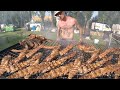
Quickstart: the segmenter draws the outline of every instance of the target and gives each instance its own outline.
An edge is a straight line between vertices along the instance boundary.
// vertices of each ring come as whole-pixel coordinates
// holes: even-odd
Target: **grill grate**
[[[18,49],[19,50],[24,48],[18,43],[19,44],[16,44],[0,52],[0,61],[4,56],[9,55],[11,55],[13,60],[15,58],[20,54],[18,53],[13,52],[10,50],[14,49]],[[70,59],[61,65],[69,64],[67,63],[72,62],[79,56],[81,56],[82,60],[82,62],[84,62],[89,58],[92,56],[88,53],[83,53],[83,52],[79,50],[74,47],[74,48],[69,51],[70,52],[66,54],[70,55],[68,54],[74,51],[78,52],[76,53],[78,54],[74,57]],[[41,63],[51,52],[51,50],[43,49],[41,49],[37,52],[42,52],[43,54],[41,58]],[[57,41],[54,41],[50,42],[45,42],[44,45],[53,46],[61,44],[61,41],[59,44]],[[63,46],[61,49],[65,48],[63,47],[67,45],[69,44],[75,44],[74,45],[78,43],[75,41],[71,42],[71,43],[68,41],[66,45],[66,42],[62,41],[62,44]],[[110,74],[110,76],[105,76],[97,77],[98,79],[102,79],[106,78],[107,79],[111,78],[112,79],[113,78],[113,74]],[[41,73],[37,73],[37,74],[30,76],[30,79],[36,79],[36,77],[42,75]],[[66,75],[59,77],[53,79],[67,79],[67,75]],[[82,75],[78,73],[72,78],[75,79],[76,79],[80,77]],[[112,60],[114,64],[115,62],[116,64],[117,60],[116,58],[119,56],[114,56]],[[10,75],[10,73],[4,73],[1,78],[5,78],[5,77]],[[59,55],[55,58],[58,59],[62,57]],[[98,48],[102,49],[99,47],[98,47]],[[86,42],[85,44],[87,44]]]

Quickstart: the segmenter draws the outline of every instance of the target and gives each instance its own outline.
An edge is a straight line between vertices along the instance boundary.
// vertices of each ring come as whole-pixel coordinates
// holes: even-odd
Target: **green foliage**
[[[119,19],[120,13],[120,11],[99,11],[98,20],[98,22],[106,23],[110,25],[113,24],[119,24],[120,22],[120,17]]]

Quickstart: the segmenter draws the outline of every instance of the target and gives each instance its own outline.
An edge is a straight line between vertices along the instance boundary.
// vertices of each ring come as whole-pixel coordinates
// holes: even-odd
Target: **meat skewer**
[[[9,55],[5,56],[2,58],[2,59],[0,67],[0,77],[6,70],[4,69],[8,66],[11,59],[11,56]]]
[[[5,68],[7,72],[11,72],[12,73],[16,71],[20,70],[25,67],[36,64],[39,64],[39,61],[42,55],[42,53],[38,53],[36,54],[30,59],[29,59],[26,61],[19,63],[17,63],[13,65],[9,65],[9,66]]]
[[[6,66],[8,65],[11,59],[11,56],[9,55],[5,56],[4,56],[1,61],[1,65]]]
[[[72,44],[68,45],[66,45],[68,46],[59,52],[61,56],[65,54],[70,50],[72,49],[74,45]]]
[[[49,62],[45,62],[35,65],[30,66],[22,70],[20,70],[17,72],[7,77],[10,78],[16,78],[23,77],[27,77],[33,74],[39,73],[41,73],[39,72],[44,73],[62,64],[67,60],[75,56],[76,52],[75,52],[71,53],[71,54],[60,59],[56,61]]]
[[[28,50],[21,52],[18,57],[13,60],[12,63],[15,64],[13,63],[18,63],[23,59],[25,58],[27,51]]]
[[[27,53],[26,56],[28,58],[35,54],[39,49],[43,48],[48,49],[52,49],[60,47],[58,46],[45,46],[41,44],[41,45],[36,48],[32,50],[30,51],[32,52]]]
[[[46,49],[50,49],[59,48],[61,46],[45,46],[45,44],[42,48]]]
[[[104,51],[104,52],[99,55],[99,57],[100,59],[104,57],[109,53],[112,52],[114,52],[118,49],[116,48],[110,48]]]
[[[94,70],[99,67],[103,66],[103,64],[104,64],[110,60],[111,60],[113,56],[109,56],[111,57],[107,57],[103,58],[103,60],[97,62],[92,64],[85,64],[85,63],[82,65],[80,67],[78,71],[79,71],[79,73],[85,74],[93,70]]]
[[[14,49],[10,50],[13,52],[19,52],[17,53],[22,52],[23,52],[27,50],[28,50],[29,53],[29,50],[25,48],[25,49],[20,50]]]
[[[44,46],[42,45],[41,45],[36,48],[32,50],[30,50],[32,51],[28,53],[27,52],[26,57],[29,58],[33,55],[40,49]]]
[[[72,79],[72,77],[76,75],[81,64],[81,61],[79,56],[77,59],[75,59],[74,63],[70,70],[69,71],[68,75],[68,79]]]
[[[77,47],[78,49],[88,53],[92,53],[97,49],[93,46],[87,45],[78,44]]]
[[[70,62],[70,63],[64,66],[60,66],[59,68],[54,69],[49,72],[42,75],[43,76],[38,76],[37,79],[52,79],[57,77],[60,76],[66,75],[69,71],[69,70],[71,67],[72,65],[73,67],[74,62]]]
[[[99,55],[98,55],[100,51],[100,48],[99,50],[95,50],[90,59],[85,62],[88,63],[88,64],[94,62],[98,57],[99,59]]]
[[[60,47],[53,49],[50,55],[48,56],[43,60],[44,62],[47,61],[47,62],[52,60],[53,59],[58,55],[59,55],[59,51]]]
[[[89,72],[91,73],[86,74],[79,78],[80,79],[91,79],[104,75],[115,72],[116,70],[120,69],[120,65],[116,64],[114,65],[108,65],[105,67],[96,69],[96,70]]]

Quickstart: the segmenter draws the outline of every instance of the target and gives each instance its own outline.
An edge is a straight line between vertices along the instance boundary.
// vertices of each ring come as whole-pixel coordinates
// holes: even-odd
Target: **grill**
[[[64,56],[68,54],[68,55],[74,51],[78,52],[77,53],[76,56],[75,56],[72,58],[63,63],[61,66],[67,65],[68,63],[73,62],[79,55],[81,58],[82,62],[86,62],[86,60],[88,60],[91,56],[91,54],[87,53],[84,52],[79,50],[75,47],[74,48],[70,50],[67,54],[63,55]],[[0,61],[1,61],[3,57],[7,55],[11,55],[13,60],[15,58],[18,57],[19,53],[13,52],[10,50],[15,49],[20,50],[24,48],[23,46],[18,43],[0,52]],[[60,42],[55,41],[49,42],[45,42],[42,44],[49,46],[56,46],[60,44],[62,45],[61,50],[65,47],[67,46],[65,45],[73,44],[75,45],[79,42],[72,40],[74,41],[67,41],[67,42],[63,40]],[[43,54],[41,58],[41,61],[39,62],[43,62],[43,61],[51,52],[51,50],[47,49],[41,49],[37,52],[42,52]],[[114,73],[112,73],[108,76],[105,76],[97,77],[97,79],[114,79]],[[115,54],[112,59],[112,62],[113,64],[117,62],[119,56]],[[32,75],[28,78],[32,79],[35,79],[39,76],[43,74],[41,73],[37,73],[37,74]],[[8,76],[12,74],[13,73],[8,73],[4,72],[6,73],[2,74],[1,79],[4,79]],[[56,79],[68,79],[68,76],[66,75],[64,75],[59,77],[53,78]],[[71,79],[77,79],[82,76],[80,73],[78,73]],[[55,58],[56,61],[58,59],[62,57],[59,55],[56,57]],[[101,47],[96,47],[99,48],[101,49]],[[86,44],[88,43],[83,43]],[[105,48],[104,49],[105,51]]]

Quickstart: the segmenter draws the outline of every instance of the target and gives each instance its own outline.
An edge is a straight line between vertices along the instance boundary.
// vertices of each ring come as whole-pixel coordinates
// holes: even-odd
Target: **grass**
[[[48,31],[43,31],[39,32],[33,31],[27,31],[21,28],[22,29],[19,29],[14,32],[0,32],[0,51],[4,50],[4,49],[9,47],[13,45],[26,38],[29,34],[33,34],[42,35],[46,37],[47,38],[54,40],[56,40],[56,31],[55,33]],[[102,37],[97,36],[93,35],[95,36],[91,36],[91,40],[89,40],[83,39],[83,41],[87,43],[95,46],[101,48],[107,48],[105,46],[106,44],[107,43],[102,40]],[[100,40],[99,44],[94,44],[94,39],[96,38]],[[74,37],[74,39],[78,41],[79,39],[79,34],[75,34]]]

